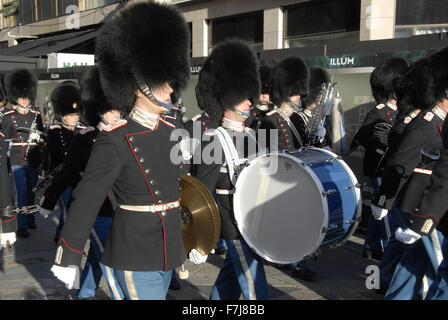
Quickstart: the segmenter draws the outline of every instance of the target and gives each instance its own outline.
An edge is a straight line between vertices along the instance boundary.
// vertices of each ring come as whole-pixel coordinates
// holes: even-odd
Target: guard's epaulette
[[[176,128],[175,125],[162,119],[163,118],[159,118],[160,121],[165,124],[173,128]]]
[[[94,131],[95,131],[95,128],[90,126],[88,127],[87,127],[79,131],[79,134],[84,135],[87,133]]]
[[[32,108],[31,107],[30,112],[38,114],[40,114],[40,111],[38,110],[36,110]]]
[[[58,124],[50,126],[50,130],[58,129],[62,129],[61,125],[56,125]]]
[[[12,110],[5,112],[4,115],[7,115],[15,112],[15,110]]]
[[[425,120],[431,122],[434,116],[434,113],[430,112],[427,112],[423,118]]]
[[[198,114],[192,118],[192,121],[195,121],[202,117],[202,114]]]
[[[104,129],[103,131],[107,132],[111,132],[119,128],[123,127],[128,124],[127,120],[122,119],[120,120],[111,128]]]
[[[406,124],[409,124],[412,119],[412,117],[408,116],[406,117],[405,118],[403,122]]]
[[[274,114],[277,113],[277,110],[273,110],[269,112],[265,115],[270,116]]]
[[[386,105],[384,104],[380,104],[376,106],[376,109],[380,110],[384,108]]]
[[[0,136],[3,138],[5,138],[4,133],[3,135],[0,131]]]

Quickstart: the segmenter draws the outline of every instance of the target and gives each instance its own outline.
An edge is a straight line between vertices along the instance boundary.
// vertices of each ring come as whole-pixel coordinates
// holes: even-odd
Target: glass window
[[[396,11],[396,25],[432,24],[441,24],[448,23],[448,0],[397,0]]]
[[[20,22],[23,24],[28,24],[36,21],[35,12],[34,0],[21,0],[20,3],[19,10]]]
[[[360,27],[360,0],[339,0],[323,1],[319,0],[300,4],[285,8],[286,14],[286,37],[294,37],[318,34],[340,32],[359,31]]]
[[[56,17],[56,1],[54,0],[39,0],[41,1],[37,1],[38,9],[38,20],[43,20],[52,18]]]
[[[212,46],[228,38],[239,38],[245,40],[250,43],[256,43],[263,42],[263,11],[259,11],[241,15],[218,19],[211,21],[212,41]]]

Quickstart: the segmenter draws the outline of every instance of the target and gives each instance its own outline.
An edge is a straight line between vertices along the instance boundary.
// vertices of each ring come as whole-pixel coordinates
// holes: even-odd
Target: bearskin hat
[[[414,80],[415,68],[414,64],[407,68],[401,76],[396,77],[393,81],[393,85],[397,100],[397,106],[398,114],[404,116],[408,115],[412,111],[417,108],[417,93],[413,84]]]
[[[275,105],[279,106],[293,95],[300,95],[302,98],[307,96],[309,83],[309,71],[303,59],[299,57],[289,57],[282,60],[275,65],[272,76],[273,82],[273,89],[271,99]]]
[[[417,104],[419,108],[424,109],[432,108],[442,99],[446,96],[446,91],[448,88],[448,47],[445,48],[435,53],[416,62],[415,63],[413,78],[414,89],[417,93]]]
[[[272,90],[272,75],[273,67],[271,66],[265,65],[261,65],[259,69],[260,74],[261,86],[261,94],[271,94]]]
[[[77,85],[67,82],[58,85],[51,93],[50,100],[53,106],[55,114],[62,117],[68,114],[75,113],[81,113],[80,95],[80,91]]]
[[[315,102],[322,88],[322,84],[324,83],[327,85],[330,83],[331,79],[329,72],[323,68],[319,67],[311,67],[309,70],[310,74],[309,83],[309,89],[308,94],[303,100],[305,106],[308,106]]]
[[[5,87],[8,100],[12,103],[15,103],[18,98],[29,98],[30,101],[34,101],[36,97],[37,91],[37,87],[38,81],[36,76],[33,72],[26,69],[14,69],[5,76]]]
[[[204,63],[199,73],[199,78],[195,89],[198,107],[206,112],[212,121],[219,124],[222,120],[224,108],[233,107],[249,98],[253,105],[257,104],[259,99],[261,87],[258,59],[254,51],[246,42],[236,39],[229,39],[222,42],[215,47]]]
[[[112,108],[106,99],[100,83],[100,79],[99,70],[97,66],[95,66],[87,70],[83,75],[81,79],[80,85],[81,97],[81,102],[83,109],[84,113],[84,117],[88,124],[92,126],[96,126],[100,120],[100,115],[112,110]]]
[[[373,96],[378,103],[386,103],[387,101],[395,96],[393,81],[394,79],[402,74],[408,66],[408,63],[402,57],[398,57],[388,59],[379,66],[375,68],[370,77],[370,83],[372,91]]]
[[[135,75],[144,80],[149,88],[156,88],[168,82],[175,91],[185,88],[190,75],[189,61],[190,35],[187,24],[181,13],[173,7],[145,0],[128,2],[124,8],[103,24],[96,38],[96,55],[98,62],[101,83],[104,93],[112,108],[124,111],[134,103],[136,90],[139,89]]]

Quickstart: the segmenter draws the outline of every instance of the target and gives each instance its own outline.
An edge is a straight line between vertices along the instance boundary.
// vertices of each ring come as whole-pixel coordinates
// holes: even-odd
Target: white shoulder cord
[[[235,175],[235,169],[239,167],[245,160],[239,158],[238,153],[233,143],[232,139],[226,130],[222,127],[218,127],[215,131],[223,148],[225,156],[226,161],[228,166],[230,179],[234,186],[236,183],[237,175]]]

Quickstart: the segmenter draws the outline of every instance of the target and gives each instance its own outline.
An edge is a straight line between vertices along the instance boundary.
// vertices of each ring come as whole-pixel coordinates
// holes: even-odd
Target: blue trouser
[[[256,260],[253,252],[243,240],[226,240],[227,247],[227,251],[223,266],[220,271],[211,292],[210,300],[238,300],[241,295],[247,300],[259,300],[268,299],[268,287],[264,268],[263,264]]]
[[[162,271],[129,271],[112,269],[116,279],[126,299],[131,300],[166,300],[166,296],[169,288],[173,270],[170,270],[166,272]]]
[[[112,217],[97,217],[93,227],[94,232],[91,233],[90,238],[90,246],[87,259],[80,280],[81,287],[77,295],[78,298],[86,298],[95,296],[95,292],[99,285],[100,284],[101,276],[104,275],[114,300],[123,300],[124,295],[121,289],[118,285],[113,273],[112,269],[106,266],[100,262],[102,255],[104,246],[107,240],[112,222]]]
[[[384,220],[376,220],[371,213],[368,219],[367,233],[366,231],[365,239],[364,248],[376,251],[383,251],[387,243],[388,239],[386,230],[386,226]],[[371,182],[373,190],[374,195],[378,189],[378,181],[375,179],[371,179]]]
[[[447,290],[443,287],[446,285],[446,265],[442,264],[444,254],[446,257],[446,252],[439,250],[437,255],[435,248],[440,248],[443,242],[446,251],[446,247],[444,236],[436,230],[433,236],[429,237],[423,237],[411,245],[406,245],[401,259],[397,266],[386,294],[385,299],[392,300],[407,300],[431,298],[442,295]],[[442,267],[441,273],[438,271]]]
[[[395,230],[399,227],[406,229],[407,225],[406,219],[406,215],[401,212],[395,205],[392,210],[390,210],[388,214],[390,225],[391,233],[391,237],[386,246],[384,250],[383,257],[380,264],[380,284],[381,288],[387,289],[390,283],[396,267],[400,260],[403,254],[404,249],[406,245],[396,239],[394,235]]]
[[[217,249],[221,248],[225,248],[226,247],[226,243],[225,240],[220,238],[217,243],[216,247]]]
[[[56,230],[55,237],[59,238],[59,236],[63,227],[65,219],[65,216],[68,212],[68,204],[70,199],[72,188],[73,187],[67,187],[67,188],[59,198],[58,201],[60,209],[60,215],[58,224]]]
[[[12,166],[13,171],[14,175],[17,192],[17,204],[20,209],[24,206],[34,205],[34,199],[35,195],[32,191],[36,184],[38,179],[38,168],[31,167],[25,166]],[[34,213],[28,214],[19,213],[17,216],[18,229],[28,229],[28,223],[33,223],[35,219]]]
[[[429,300],[448,300],[448,240],[445,236],[441,244],[441,248],[443,259],[439,266],[436,278],[431,286],[428,291],[427,298]]]

